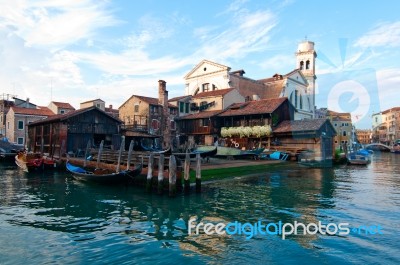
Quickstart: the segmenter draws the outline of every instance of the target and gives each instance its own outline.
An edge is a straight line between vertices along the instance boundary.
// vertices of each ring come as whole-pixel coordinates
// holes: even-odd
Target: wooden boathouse
[[[49,118],[34,122],[28,125],[28,135],[29,141],[27,145],[28,150],[34,152],[40,152],[58,156],[67,153],[77,155],[83,153],[89,140],[93,147],[97,147],[103,140],[105,145],[113,149],[118,149],[121,142],[121,137],[119,133],[120,129],[121,121],[98,108],[94,106],[88,108],[72,111],[65,114],[56,115]]]

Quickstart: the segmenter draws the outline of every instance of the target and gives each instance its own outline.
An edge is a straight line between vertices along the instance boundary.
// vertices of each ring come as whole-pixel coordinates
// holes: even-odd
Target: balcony
[[[148,132],[148,125],[132,124],[134,125],[121,125],[121,130],[129,131],[142,132]]]

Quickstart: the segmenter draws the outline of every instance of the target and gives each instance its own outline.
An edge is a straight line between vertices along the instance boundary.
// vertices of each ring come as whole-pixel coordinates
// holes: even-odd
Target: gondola
[[[222,147],[218,146],[218,149],[216,155],[218,157],[225,157],[229,159],[258,159],[259,155],[261,155],[264,150],[264,148],[259,148],[252,150],[241,150],[236,148],[230,147]]]
[[[142,168],[141,164],[137,165],[133,170],[123,170],[119,172],[112,172],[111,170],[98,168],[92,170],[86,169],[73,165],[67,160],[66,166],[67,170],[71,173],[74,178],[81,181],[101,183],[105,184],[106,183],[123,183],[128,181],[134,178],[141,173]]]
[[[192,150],[193,151],[189,152],[189,156],[190,158],[194,158],[199,154],[201,158],[208,158],[216,155],[217,153],[217,147],[212,148],[214,149],[208,150],[202,150],[201,148]],[[171,153],[174,155],[179,158],[184,159],[186,155],[186,153]]]

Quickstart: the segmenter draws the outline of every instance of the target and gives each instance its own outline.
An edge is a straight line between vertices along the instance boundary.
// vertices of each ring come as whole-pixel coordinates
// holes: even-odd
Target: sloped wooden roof
[[[218,116],[222,117],[233,116],[251,115],[258,114],[271,113],[274,111],[287,100],[286,96],[281,98],[268,99],[255,101],[250,101],[242,103],[237,103],[233,104],[220,114]]]
[[[75,116],[82,114],[83,114],[92,110],[96,110],[100,112],[114,120],[119,123],[123,122],[117,118],[116,118],[102,110],[94,106],[90,107],[76,110],[63,114],[54,115],[46,119],[41,120],[39,121],[33,122],[28,125],[37,125],[42,124],[55,122],[59,121],[63,121]]]
[[[273,131],[273,133],[285,133],[302,132],[306,132],[317,131],[327,122],[331,123],[330,122],[329,120],[325,119],[309,119],[305,120],[291,120],[293,121],[286,120],[281,122]],[[334,130],[334,129],[331,124],[332,129]]]

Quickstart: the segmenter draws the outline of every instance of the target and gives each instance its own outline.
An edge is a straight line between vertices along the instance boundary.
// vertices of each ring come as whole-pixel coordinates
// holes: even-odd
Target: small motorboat
[[[348,164],[355,165],[366,165],[370,163],[371,163],[371,153],[370,153],[366,150],[362,149],[355,152],[350,153],[348,156]]]

